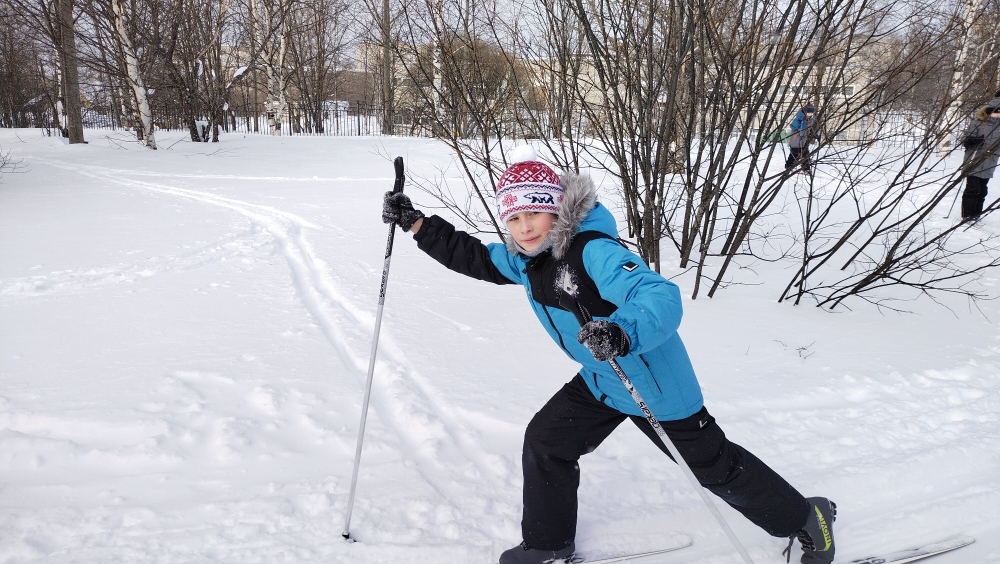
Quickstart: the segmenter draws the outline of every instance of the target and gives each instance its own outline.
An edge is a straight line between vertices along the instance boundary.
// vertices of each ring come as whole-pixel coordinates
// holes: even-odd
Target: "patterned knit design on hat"
[[[520,160],[512,163],[500,177],[497,187],[496,200],[501,222],[505,224],[509,216],[522,212],[545,212],[558,214],[563,195],[559,177],[549,166],[536,160],[534,152],[530,147],[517,147],[511,154],[511,158]]]

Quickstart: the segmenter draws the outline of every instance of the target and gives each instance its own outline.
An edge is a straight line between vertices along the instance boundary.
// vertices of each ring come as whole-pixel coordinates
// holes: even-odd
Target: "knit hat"
[[[808,113],[814,113],[815,111],[815,106],[810,101],[805,107],[805,112]]]
[[[545,212],[559,214],[559,205],[563,198],[563,192],[558,175],[547,165],[537,160],[534,150],[530,146],[524,145],[516,148],[509,153],[511,164],[500,177],[497,187],[496,200],[501,222],[504,225],[509,217],[520,212]]]

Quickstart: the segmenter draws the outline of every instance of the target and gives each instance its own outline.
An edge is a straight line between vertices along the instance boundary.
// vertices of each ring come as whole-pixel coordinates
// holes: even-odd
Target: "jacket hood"
[[[562,258],[568,250],[576,233],[587,230],[599,231],[616,238],[618,237],[617,225],[612,214],[597,201],[597,191],[593,181],[589,176],[568,172],[560,176],[560,183],[564,193],[557,219],[549,234],[554,258]],[[525,253],[515,243],[513,237],[508,234],[507,247],[511,253]]]

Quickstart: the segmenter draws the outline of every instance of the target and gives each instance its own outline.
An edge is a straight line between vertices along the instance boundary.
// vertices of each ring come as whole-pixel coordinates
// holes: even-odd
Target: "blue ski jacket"
[[[800,109],[798,111],[790,125],[790,128],[793,133],[804,130],[808,126],[809,122],[805,114],[804,110]]]
[[[799,109],[797,113],[790,125],[790,131],[789,146],[793,148],[802,148],[807,146],[818,137],[819,133],[817,129],[815,117],[809,118],[803,109]]]

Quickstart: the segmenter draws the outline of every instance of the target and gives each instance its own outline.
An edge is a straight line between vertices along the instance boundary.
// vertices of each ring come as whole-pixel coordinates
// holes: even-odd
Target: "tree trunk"
[[[66,117],[66,133],[70,144],[81,143],[85,142],[84,138],[79,80],[77,51],[73,19],[73,0],[58,0],[57,8],[60,33],[60,45],[59,54],[62,71],[61,75],[64,97],[64,109]]]
[[[288,11],[287,0],[282,0],[279,4],[281,12],[281,20],[279,45],[276,63],[268,64],[268,84],[269,96],[268,109],[272,135],[281,135],[282,124],[288,113],[288,105],[285,93],[286,83],[284,72],[285,61],[288,45],[288,29],[287,20],[289,16]]]
[[[114,14],[114,28],[117,41],[125,62],[127,77],[136,104],[137,122],[137,138],[150,149],[157,149],[150,107],[148,101],[148,94],[140,70],[136,53],[128,34],[126,15],[126,8],[122,0],[112,0],[112,6]]]
[[[389,0],[383,0],[382,7],[382,15],[380,25],[381,29],[382,49],[382,134],[387,135],[393,135],[394,109],[393,66],[392,56]]]
[[[953,138],[958,135],[957,126],[960,118],[960,114],[964,99],[964,90],[966,86],[965,69],[969,55],[974,46],[968,44],[973,38],[971,30],[979,11],[981,0],[965,0],[959,36],[960,45],[955,57],[955,64],[948,93],[952,98],[946,113],[945,126],[951,129],[953,133],[942,137],[941,151],[946,152],[953,147]]]

